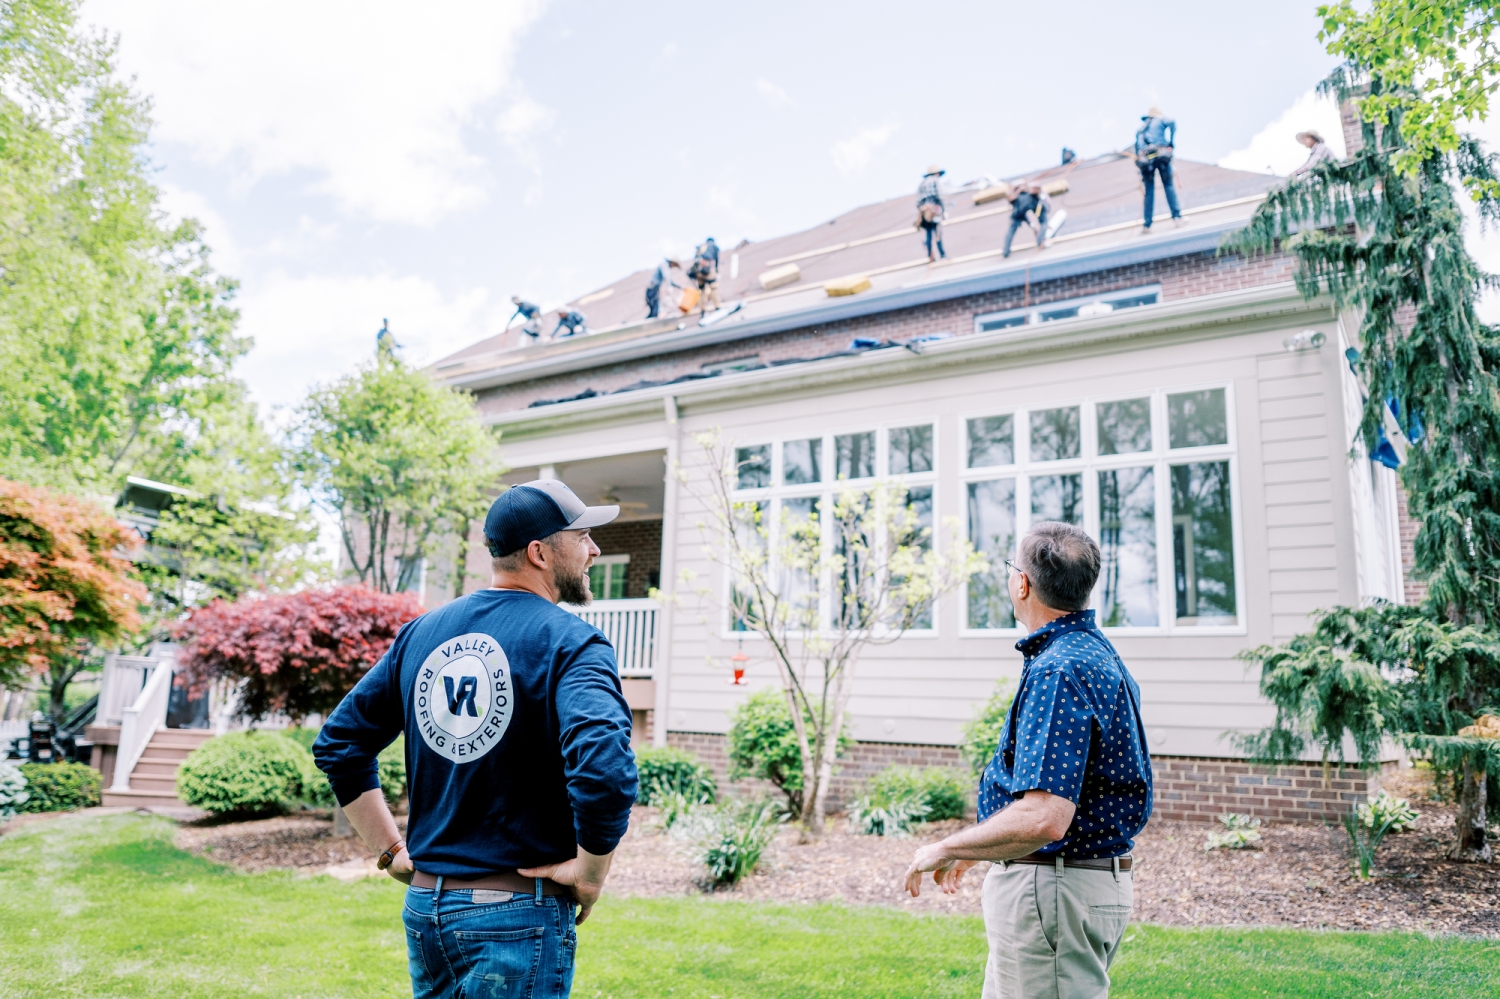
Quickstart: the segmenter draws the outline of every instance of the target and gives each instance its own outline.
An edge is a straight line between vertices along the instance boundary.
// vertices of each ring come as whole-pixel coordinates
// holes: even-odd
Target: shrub
[[[778,827],[788,816],[784,809],[774,801],[766,800],[747,802],[731,800],[719,806],[704,824],[699,841],[701,861],[707,869],[710,881],[715,887],[735,884],[754,870],[766,848],[774,838]]]
[[[1382,789],[1372,801],[1357,806],[1356,813],[1359,823],[1368,829],[1374,829],[1389,821],[1389,832],[1394,833],[1404,832],[1413,828],[1419,814],[1406,799],[1394,797]]]
[[[1376,855],[1386,834],[1390,832],[1396,819],[1391,815],[1385,816],[1377,825],[1367,826],[1355,811],[1343,814],[1343,823],[1350,842],[1350,850],[1356,875],[1362,881],[1370,879],[1374,873]]]
[[[730,781],[750,777],[768,780],[786,795],[792,818],[800,818],[804,804],[802,799],[803,781],[802,765],[794,725],[784,692],[779,689],[765,688],[750,696],[733,711],[727,741]],[[846,731],[840,734],[835,754],[843,755],[849,740]]]
[[[1205,852],[1217,849],[1246,849],[1263,837],[1259,831],[1261,820],[1241,813],[1226,813],[1218,817],[1224,827],[1222,831],[1210,833],[1205,844]]]
[[[1002,677],[988,700],[980,708],[973,719],[963,727],[960,746],[961,755],[969,764],[977,779],[994,757],[1004,731],[1005,721],[1015,694],[1014,683],[1009,677]]]
[[[274,732],[249,731],[232,733],[210,739],[188,756],[177,772],[177,792],[184,802],[217,813],[272,814],[286,810],[308,795],[304,787],[314,769],[309,752],[296,742]]]
[[[31,813],[70,810],[99,805],[101,800],[101,778],[99,773],[86,764],[70,762],[48,764],[24,763],[19,767],[26,779],[29,798],[22,810]]]
[[[0,820],[9,819],[29,800],[29,794],[26,789],[27,779],[20,768],[0,760]]]
[[[882,794],[872,793],[857,799],[851,809],[851,822],[857,832],[866,835],[901,837],[909,836],[912,824],[926,820],[929,814],[929,808],[920,792],[914,788],[906,787]]]
[[[306,771],[303,780],[302,799],[309,804],[330,809],[336,802],[327,778],[317,767],[311,756],[311,747],[320,730],[304,727],[283,729],[281,734],[308,751]],[[383,795],[388,804],[394,806],[406,790],[406,772],[404,754],[404,736],[398,735],[395,741],[377,756],[378,776]]]
[[[973,790],[969,781],[961,771],[946,767],[930,767],[923,769],[911,767],[892,766],[882,771],[869,782],[868,793],[877,800],[893,800],[900,795],[910,795],[927,809],[923,821],[935,821],[964,818],[969,798]]]
[[[641,749],[636,755],[640,789],[637,803],[661,807],[663,798],[674,794],[694,804],[710,804],[715,800],[717,792],[716,783],[709,769],[690,753],[671,747]]]

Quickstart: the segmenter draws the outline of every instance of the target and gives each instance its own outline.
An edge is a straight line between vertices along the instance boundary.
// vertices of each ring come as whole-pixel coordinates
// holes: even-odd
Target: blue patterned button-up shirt
[[[1078,809],[1065,837],[1037,852],[1084,859],[1111,858],[1129,853],[1134,838],[1145,825],[1152,808],[1152,773],[1139,706],[1139,689],[1114,648],[1096,626],[1092,609],[1061,616],[1021,640],[1016,647],[1026,658],[1018,691],[1007,717],[999,748],[980,781],[978,819],[984,821],[1028,790],[1043,790],[1073,801]]]

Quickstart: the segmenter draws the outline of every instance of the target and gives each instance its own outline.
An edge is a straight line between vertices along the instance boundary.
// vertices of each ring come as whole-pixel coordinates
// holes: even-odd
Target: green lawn
[[[14,997],[391,997],[409,995],[398,887],[389,881],[354,884],[276,874],[241,875],[175,850],[168,821],[137,816],[73,817],[33,824],[0,839],[0,998]],[[573,995],[586,999],[597,997],[978,997],[984,950],[981,924],[973,917],[916,917],[895,910],[764,905],[703,899],[607,900],[580,931],[580,965]],[[1131,927],[1112,993],[1121,999],[1172,997],[1470,997],[1500,994],[1500,942],[1414,936]]]

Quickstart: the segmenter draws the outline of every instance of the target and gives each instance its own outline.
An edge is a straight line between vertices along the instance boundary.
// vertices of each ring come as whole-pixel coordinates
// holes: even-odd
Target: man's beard
[[[586,571],[581,575],[577,575],[558,573],[555,580],[559,591],[559,602],[582,606],[591,603],[592,595],[589,578]]]

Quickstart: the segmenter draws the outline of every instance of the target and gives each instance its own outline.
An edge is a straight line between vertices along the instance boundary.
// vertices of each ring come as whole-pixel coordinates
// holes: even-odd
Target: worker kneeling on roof
[[[601,893],[616,845],[625,832],[637,789],[637,770],[630,746],[631,714],[622,693],[613,647],[600,632],[556,603],[589,603],[588,567],[599,553],[589,530],[616,519],[618,506],[587,507],[559,480],[540,480],[509,488],[491,507],[484,526],[493,572],[491,585],[406,624],[387,653],[331,714],[313,747],[314,756],[356,831],[391,876],[408,885],[403,915],[415,998],[492,995],[567,997],[571,991],[577,924],[584,921]],[[377,754],[404,733],[411,805],[406,840],[402,838],[379,790]]]

